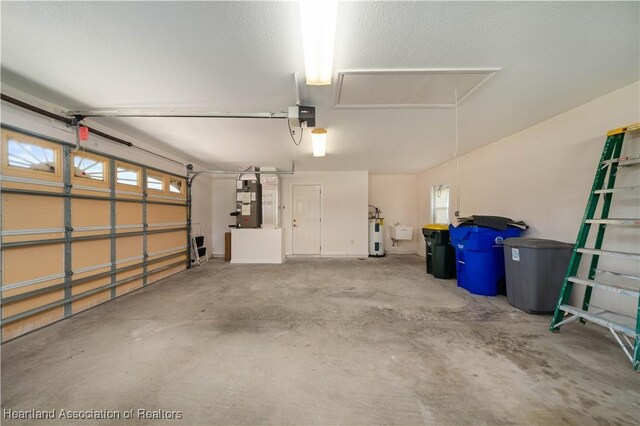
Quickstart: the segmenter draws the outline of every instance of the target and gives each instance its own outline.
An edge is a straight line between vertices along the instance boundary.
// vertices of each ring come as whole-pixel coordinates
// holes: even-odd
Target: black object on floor
[[[440,229],[440,227],[431,227],[428,225],[421,229],[425,239],[426,247],[426,270],[427,274],[432,274],[435,278],[446,279],[456,278],[455,248],[450,245],[450,233],[448,229]]]

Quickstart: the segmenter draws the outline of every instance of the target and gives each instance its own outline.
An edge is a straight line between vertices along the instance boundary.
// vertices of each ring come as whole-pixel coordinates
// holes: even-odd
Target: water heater
[[[381,212],[376,206],[369,206],[375,209],[374,213],[369,212],[369,257],[380,257],[385,256],[384,241],[384,220],[381,216]]]

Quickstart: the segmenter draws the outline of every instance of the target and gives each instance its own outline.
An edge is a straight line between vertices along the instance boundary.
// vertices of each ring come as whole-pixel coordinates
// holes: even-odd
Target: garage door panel
[[[116,288],[116,292],[118,296],[129,292],[139,288],[143,286],[143,279],[138,279],[133,281],[120,285]],[[136,268],[131,270],[117,274],[116,280],[119,281],[142,274],[144,272],[143,268]]]
[[[0,146],[1,187],[26,193],[2,193],[2,243],[63,239],[67,236],[64,228],[71,229],[71,240],[65,243],[43,243],[20,247],[2,247],[2,316],[10,321],[2,326],[4,341],[140,288],[145,282],[150,283],[186,269],[186,230],[156,233],[169,228],[186,227],[186,179],[149,169],[145,175],[144,167],[89,152],[78,151],[25,135],[15,134],[9,137],[21,138],[22,143],[34,145],[22,154],[25,158],[17,154],[15,143],[11,142],[12,156],[23,163],[6,165],[9,136],[3,129],[3,141]],[[70,197],[43,195],[42,191],[63,194],[65,183],[70,183]],[[31,152],[44,157],[42,161],[27,159]],[[122,234],[146,231],[151,234],[128,236]],[[159,268],[164,270],[145,276],[145,272]],[[156,263],[146,263],[167,256],[171,257]],[[113,275],[113,270],[131,268]],[[116,170],[115,176],[109,173],[113,165]],[[67,164],[71,164],[71,170],[64,170]],[[37,195],[25,191],[40,191]],[[153,174],[151,181],[144,177]],[[116,256],[112,266],[112,252]],[[66,276],[65,269],[72,273]],[[148,184],[154,188],[145,189]],[[110,235],[115,230],[115,238]],[[175,201],[176,205],[166,204]]]
[[[3,248],[3,287],[19,283],[57,275],[64,274],[64,251],[63,244],[50,244],[50,245]]]
[[[74,238],[77,237],[103,236],[107,236],[111,233],[110,227],[105,227],[105,229],[85,230],[83,232],[82,227],[79,231],[74,228],[72,235]],[[77,243],[72,243],[75,244]]]
[[[3,237],[2,239],[3,243],[25,242],[30,241],[37,241],[49,239],[59,239],[64,238],[64,232],[62,229],[58,232],[45,232],[41,228],[34,233],[26,235],[22,235],[26,232],[31,232],[23,230],[15,231],[3,231]],[[11,235],[15,233],[20,235]]]
[[[148,283],[152,283],[186,269],[187,264],[186,262],[187,258],[186,254],[181,254],[162,261],[155,263],[150,267],[150,271],[157,270],[161,270],[157,272],[151,272],[148,278]],[[163,268],[168,267],[167,270]]]
[[[36,196],[17,194],[2,194],[2,227],[3,231],[12,230],[49,228],[64,228],[64,217],[63,200],[60,198]]]
[[[133,236],[131,237],[120,237],[116,238],[116,260],[120,262],[118,266],[125,266],[122,261],[131,259],[132,260],[140,259],[143,255],[143,236]]]
[[[122,225],[132,225],[141,228],[143,224],[142,205],[138,203],[118,202],[116,204],[116,226],[119,227],[118,231],[127,231],[127,228],[122,228]]]
[[[73,285],[72,290],[72,295],[77,296],[81,295],[81,294],[100,287],[110,284],[112,278],[108,277],[104,277],[93,280]]]
[[[72,226],[75,230],[82,227],[110,226],[110,201],[102,201],[79,199],[73,199],[71,202],[72,211],[71,212],[71,220]]]
[[[116,295],[119,296],[130,292],[140,288],[144,285],[142,279],[138,279],[140,280],[133,281],[129,283],[123,284],[118,286],[116,290]]]
[[[26,285],[18,283],[13,285],[9,284],[5,284],[2,291],[2,298],[4,299],[15,296],[32,292],[38,290],[44,289],[50,287],[56,286],[64,283],[63,273],[62,275],[61,273],[59,278],[50,279],[46,280],[33,284],[28,284]]]
[[[110,239],[106,238],[101,240],[77,241],[72,244],[72,267],[74,271],[77,271],[86,268],[104,264],[110,262],[110,254],[111,250],[110,243]]]
[[[172,206],[166,205],[150,204],[147,208],[147,219],[149,224],[178,223],[184,223],[186,215],[186,207],[180,206]]]
[[[150,274],[148,282],[151,283],[156,282],[160,280],[176,274],[185,270],[186,266],[177,266],[154,274]]]
[[[7,172],[3,170],[3,180],[1,183],[2,188],[43,192],[62,193],[64,186],[60,178],[49,180],[45,180],[38,176],[34,178],[32,177],[26,177],[12,176],[13,172],[11,171]],[[33,183],[22,183],[22,181],[28,181]],[[60,198],[55,196],[53,198]],[[9,175],[5,173],[10,173]]]
[[[103,273],[110,273],[111,269],[111,265],[110,262],[105,262],[105,263],[88,267],[81,269],[74,270],[73,277],[73,282],[78,281],[82,279],[87,279]]]
[[[187,236],[186,231],[176,231],[167,233],[153,234],[148,236],[148,250],[150,254],[184,246],[186,243]]]
[[[24,299],[9,303],[4,306],[3,305],[2,314],[3,319],[26,312],[30,310],[42,307],[52,303],[62,301],[64,298],[64,290],[56,290],[48,293]]]
[[[2,327],[2,338],[3,342],[14,338],[47,325],[64,318],[64,307],[57,307],[38,314],[32,315],[27,318],[23,319],[7,324]]]
[[[73,188],[71,193],[75,195],[83,195],[87,196],[96,197],[106,198],[110,197],[110,189],[106,188],[94,188],[84,187],[78,188],[78,185],[74,184]],[[103,200],[103,202],[109,202],[109,200]]]
[[[180,254],[178,255],[170,257],[172,258],[167,259],[154,263],[152,267],[149,268],[153,270],[168,266],[174,264],[183,260],[186,261],[186,254]]]
[[[111,299],[111,290],[107,288],[107,290],[85,297],[75,300],[72,304],[72,312],[77,313],[95,306],[101,303],[103,303]]]

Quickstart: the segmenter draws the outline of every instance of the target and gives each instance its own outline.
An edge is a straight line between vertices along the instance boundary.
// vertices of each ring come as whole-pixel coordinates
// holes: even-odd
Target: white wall
[[[425,243],[421,231],[421,225],[418,220],[418,179],[417,175],[369,175],[369,203],[381,209],[385,224],[385,237],[384,242],[387,253],[416,253],[418,245]],[[398,246],[393,247],[390,237],[389,226],[398,223],[414,227],[413,239],[409,241],[400,241]]]
[[[531,227],[525,236],[574,242],[582,219],[587,199],[608,130],[640,121],[640,84],[636,83],[623,88],[494,143],[460,157],[458,174],[455,159],[419,174],[418,184],[419,220],[425,221],[430,217],[431,205],[430,191],[432,186],[450,182],[452,190],[450,220],[454,220],[453,213],[457,208],[456,199],[459,195],[461,215],[498,215],[524,221]],[[612,229],[606,233],[605,243],[620,250],[638,252],[640,241],[637,229]],[[617,207],[613,208],[611,217],[640,217],[640,203],[636,192],[633,198],[616,195]],[[637,133],[628,135],[624,151],[631,154],[640,152]],[[637,168],[620,181],[615,186],[637,185],[640,178]],[[608,263],[609,259],[602,258],[600,265],[634,269],[637,275],[637,266]],[[595,305],[600,300],[603,304],[616,303],[609,295],[599,294],[594,300]],[[633,314],[635,300],[617,306]],[[419,253],[424,256],[424,245],[419,245]]]
[[[224,239],[225,233],[232,231],[228,226],[236,223],[236,218],[230,215],[236,208],[236,182],[235,177],[221,178],[215,177],[212,181],[212,219],[213,227],[212,252],[214,256],[224,256]]]
[[[281,185],[282,226],[285,230],[285,254],[292,255],[291,196],[293,184],[321,184],[321,213],[322,217],[321,254],[328,256],[339,256],[343,255],[368,256],[368,218],[367,214],[368,198],[368,171],[351,171],[349,172],[297,172],[292,176],[282,176]]]
[[[205,237],[205,243],[208,249],[208,255],[211,256],[213,255],[211,242],[213,237],[212,208],[212,178],[208,175],[200,175],[193,181],[192,190],[192,201],[193,205],[192,212],[192,226],[195,233],[200,232],[193,224],[201,224]]]

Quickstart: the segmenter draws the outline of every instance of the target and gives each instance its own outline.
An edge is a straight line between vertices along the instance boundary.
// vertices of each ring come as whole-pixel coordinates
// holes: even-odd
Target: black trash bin
[[[425,225],[422,229],[426,244],[426,272],[433,275],[435,278],[446,279],[456,278],[455,250],[450,244],[450,240],[449,229],[447,225],[439,224]]]
[[[504,254],[506,275],[507,297],[512,305],[529,313],[536,314],[549,314],[554,311],[573,250],[573,244],[551,240],[532,238],[509,238],[504,240]]]

